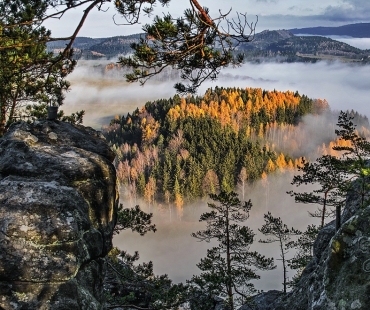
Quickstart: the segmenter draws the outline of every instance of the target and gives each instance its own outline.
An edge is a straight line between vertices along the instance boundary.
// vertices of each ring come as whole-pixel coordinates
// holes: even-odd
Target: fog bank
[[[154,213],[153,220],[159,231],[142,236],[128,231],[122,233],[114,238],[114,245],[131,253],[137,250],[140,254],[140,261],[153,261],[155,274],[167,274],[176,282],[182,282],[200,272],[196,265],[202,257],[206,257],[206,250],[213,245],[205,242],[199,242],[189,234],[205,228],[205,222],[199,222],[200,213],[208,212],[207,203],[212,201],[208,199],[184,207],[184,217],[180,220],[176,219],[174,206],[172,213],[172,221],[169,220],[169,211],[160,207],[151,208],[150,212]],[[271,271],[259,272],[261,279],[255,282],[256,288],[265,290],[282,288],[282,270],[277,243],[267,244],[257,243],[263,236],[257,231],[264,223],[263,215],[269,211],[276,217],[281,217],[284,223],[291,227],[304,231],[309,224],[319,224],[319,220],[309,217],[307,210],[315,211],[316,206],[296,204],[293,198],[285,193],[293,188],[290,184],[293,176],[289,171],[283,174],[279,173],[269,176],[266,182],[261,181],[248,188],[244,200],[251,199],[253,205],[249,219],[244,223],[256,233],[255,240],[251,248],[269,257],[274,257],[277,269]],[[149,212],[145,202],[139,202],[144,211]],[[290,259],[293,255],[293,250],[287,255]],[[287,274],[291,277],[295,272]],[[128,206],[125,201],[123,205]]]
[[[256,87],[268,90],[290,91],[297,91],[311,98],[319,98],[327,100],[332,109],[341,110],[353,109],[369,117],[370,79],[370,71],[368,66],[352,65],[337,62],[329,64],[324,62],[313,64],[297,63],[287,64],[272,63],[252,64],[248,63],[237,69],[225,68],[217,81],[204,83],[197,93],[202,96],[207,88],[216,86],[231,87]],[[84,109],[86,113],[84,124],[98,129],[108,122],[109,118],[117,114],[122,115],[132,111],[141,106],[150,100],[169,98],[175,94],[173,87],[175,81],[171,80],[163,82],[156,80],[149,81],[142,87],[138,83],[128,84],[120,71],[115,74],[104,74],[104,70],[93,61],[81,61],[75,70],[68,78],[71,83],[71,91],[67,93],[63,110],[68,113]]]

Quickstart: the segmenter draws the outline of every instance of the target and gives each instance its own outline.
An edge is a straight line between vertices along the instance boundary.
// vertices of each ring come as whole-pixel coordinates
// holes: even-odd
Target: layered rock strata
[[[103,309],[102,289],[105,272],[105,262],[104,258],[112,246],[112,234],[116,219],[117,197],[115,168],[112,164],[115,156],[100,134],[92,129],[57,121],[44,120],[29,124],[22,122],[14,124],[0,141],[0,309],[46,309]]]

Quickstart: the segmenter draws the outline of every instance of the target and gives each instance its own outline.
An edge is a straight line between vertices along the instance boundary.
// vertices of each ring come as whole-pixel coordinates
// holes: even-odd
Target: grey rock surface
[[[57,121],[45,121],[29,124],[22,122],[14,124],[0,141],[0,309],[10,310],[15,309],[103,309],[102,288],[105,272],[105,262],[104,258],[112,246],[112,235],[115,222],[118,199],[115,170],[113,165],[114,155],[100,134],[92,129]]]

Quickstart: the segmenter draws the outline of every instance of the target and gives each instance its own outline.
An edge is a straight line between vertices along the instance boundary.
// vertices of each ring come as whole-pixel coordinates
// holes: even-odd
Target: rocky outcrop
[[[105,262],[104,258],[112,246],[112,234],[116,219],[117,197],[115,168],[112,164],[114,155],[100,134],[94,130],[57,121],[48,121],[44,120],[29,124],[23,122],[14,124],[0,141],[0,309],[8,310],[13,309],[102,309],[102,288],[105,271]]]
[[[320,231],[314,245],[314,257],[305,269],[296,288],[287,294],[280,293],[275,291],[266,292],[253,297],[254,310],[290,310],[295,309],[306,310],[317,310],[326,309],[331,310],[370,309],[370,206],[362,208],[358,197],[350,192],[347,197],[347,203],[342,218],[343,222],[341,228],[335,233],[335,223],[331,222]],[[245,305],[240,309],[245,310],[250,309]]]

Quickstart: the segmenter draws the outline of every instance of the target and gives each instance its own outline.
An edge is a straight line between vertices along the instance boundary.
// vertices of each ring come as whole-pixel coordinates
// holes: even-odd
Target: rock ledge
[[[105,262],[104,258],[112,246],[112,234],[116,219],[117,197],[115,168],[112,164],[114,155],[100,133],[92,129],[57,121],[44,120],[29,124],[22,122],[14,124],[0,141],[0,309],[43,309],[103,309],[102,285],[105,273]]]

